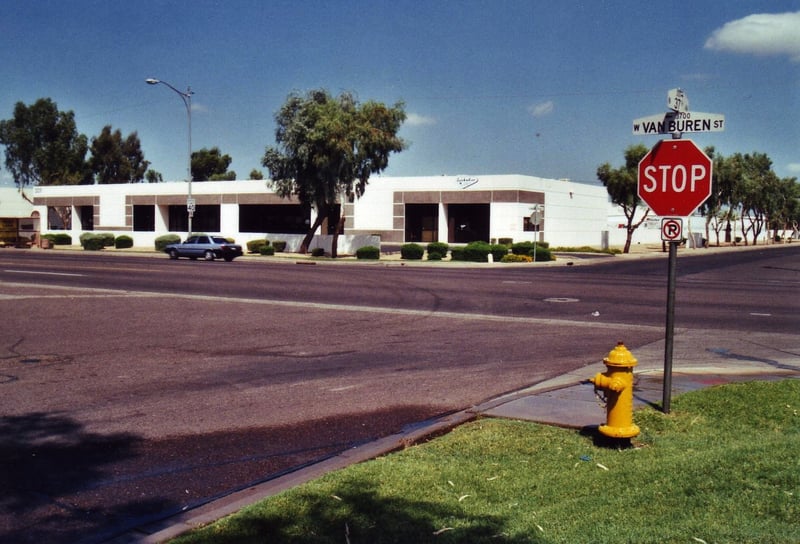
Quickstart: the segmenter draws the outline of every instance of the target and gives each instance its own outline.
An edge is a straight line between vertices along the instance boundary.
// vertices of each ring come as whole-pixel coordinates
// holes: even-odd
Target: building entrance
[[[447,206],[448,224],[448,243],[468,243],[474,241],[484,241],[489,242],[490,232],[490,204],[451,204]]]
[[[438,241],[438,216],[439,204],[405,204],[405,229],[404,238],[406,242],[415,242],[428,243]]]

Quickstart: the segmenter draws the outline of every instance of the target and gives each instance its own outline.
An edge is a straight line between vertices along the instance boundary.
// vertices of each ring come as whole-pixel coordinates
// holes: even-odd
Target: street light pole
[[[187,175],[188,189],[187,204],[188,224],[187,239],[192,233],[192,220],[195,207],[194,199],[192,197],[192,173],[191,166],[192,144],[191,98],[194,93],[189,86],[185,92],[179,90],[167,82],[153,78],[147,78],[146,83],[152,85],[163,84],[179,95],[183,101],[186,108],[188,120],[188,156]]]

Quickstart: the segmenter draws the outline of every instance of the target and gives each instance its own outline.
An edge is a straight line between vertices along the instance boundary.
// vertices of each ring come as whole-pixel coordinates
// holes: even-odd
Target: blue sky
[[[147,160],[168,180],[185,179],[187,157],[186,112],[179,96],[163,85],[149,86],[144,83],[150,76],[193,91],[193,149],[217,146],[234,159],[231,168],[244,180],[254,168],[267,172],[260,164],[266,146],[274,145],[274,115],[290,92],[323,87],[334,93],[351,90],[362,100],[405,101],[408,118],[400,133],[411,145],[391,158],[385,176],[523,174],[596,183],[595,169],[605,161],[620,166],[624,149],[635,142],[653,146],[659,137],[632,135],[632,119],[665,112],[668,89],[684,88],[692,110],[726,115],[726,132],[692,135],[698,146],[714,145],[720,153],[767,152],[779,176],[800,176],[800,1],[683,1],[521,0],[405,1],[204,0],[178,1],[5,0],[0,17],[0,119],[11,119],[15,102],[31,104],[43,96],[53,99],[61,110],[74,110],[79,131],[92,138],[107,124],[125,134],[137,131]],[[10,174],[2,167],[0,182],[10,184]]]

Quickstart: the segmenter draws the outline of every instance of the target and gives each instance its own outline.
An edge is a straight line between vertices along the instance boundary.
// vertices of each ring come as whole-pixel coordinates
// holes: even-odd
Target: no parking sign
[[[661,237],[662,241],[673,242],[682,240],[682,219],[678,218],[663,218],[661,225]]]

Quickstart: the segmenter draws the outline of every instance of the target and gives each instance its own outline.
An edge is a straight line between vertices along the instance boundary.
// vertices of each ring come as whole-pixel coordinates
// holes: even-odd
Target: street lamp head
[[[155,85],[161,82],[160,81],[160,80],[153,78],[148,78],[147,80],[146,78],[146,83],[151,85]]]

